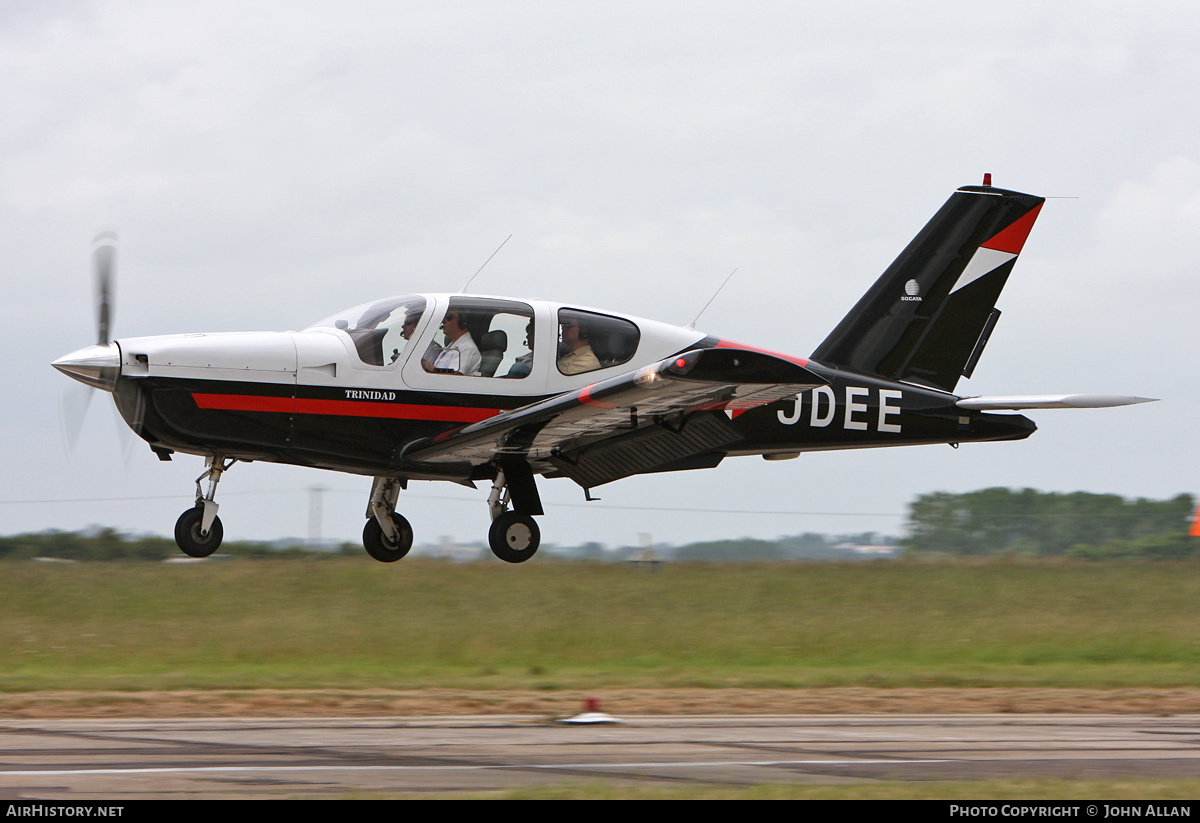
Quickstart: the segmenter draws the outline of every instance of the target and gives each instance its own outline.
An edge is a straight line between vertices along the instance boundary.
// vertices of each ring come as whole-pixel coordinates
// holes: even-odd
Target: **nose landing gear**
[[[187,555],[198,558],[208,557],[218,549],[223,539],[223,526],[217,514],[219,506],[214,500],[216,488],[223,473],[236,462],[236,458],[226,461],[222,455],[214,455],[206,458],[206,471],[196,479],[196,505],[181,515],[175,524],[174,535],[177,545]],[[201,482],[208,479],[208,491],[202,491]]]

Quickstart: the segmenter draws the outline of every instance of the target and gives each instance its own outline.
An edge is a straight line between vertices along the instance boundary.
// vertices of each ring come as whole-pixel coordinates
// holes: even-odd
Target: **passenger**
[[[526,335],[524,344],[529,351],[525,354],[518,357],[505,375],[506,378],[523,378],[530,374],[532,369],[534,338],[534,321],[530,320],[526,328]]]
[[[600,363],[588,341],[589,335],[587,330],[580,325],[578,318],[568,315],[560,315],[560,337],[567,351],[557,361],[558,368],[561,373],[569,375],[577,374],[599,369]]]

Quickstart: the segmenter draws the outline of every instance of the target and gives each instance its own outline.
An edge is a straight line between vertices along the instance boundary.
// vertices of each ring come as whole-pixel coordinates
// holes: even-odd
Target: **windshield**
[[[361,305],[338,313],[313,324],[309,329],[333,328],[346,333],[353,342],[360,359],[368,365],[383,366],[392,364],[399,360],[409,342],[414,335],[426,307],[426,298],[414,295],[406,295]]]

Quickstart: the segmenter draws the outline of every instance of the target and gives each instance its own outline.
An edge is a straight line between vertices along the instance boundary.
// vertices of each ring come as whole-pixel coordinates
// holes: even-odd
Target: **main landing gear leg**
[[[219,506],[214,499],[217,486],[223,473],[236,462],[236,458],[226,461],[222,455],[215,454],[205,459],[206,471],[196,479],[196,503],[194,507],[184,512],[177,521],[174,532],[176,543],[184,553],[197,558],[207,557],[216,551],[223,539],[223,526],[217,514]],[[200,486],[203,480],[208,480],[208,487],[206,491]]]
[[[406,482],[397,478],[375,477],[366,514],[368,519],[363,532],[364,547],[371,557],[382,562],[393,562],[404,557],[410,551],[414,538],[413,530],[407,519],[394,511],[399,492]]]
[[[540,530],[532,515],[543,513],[528,463],[499,469],[488,500],[489,509],[493,520],[488,536],[490,548],[498,558],[508,563],[521,563],[531,558],[536,552],[540,544]],[[514,510],[508,510],[511,496]]]

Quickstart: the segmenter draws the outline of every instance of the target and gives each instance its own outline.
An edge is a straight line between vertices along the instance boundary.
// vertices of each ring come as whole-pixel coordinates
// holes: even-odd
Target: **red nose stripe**
[[[295,399],[289,397],[192,393],[193,398],[199,408],[206,409],[234,411],[251,411],[285,413],[292,413],[295,409]]]

